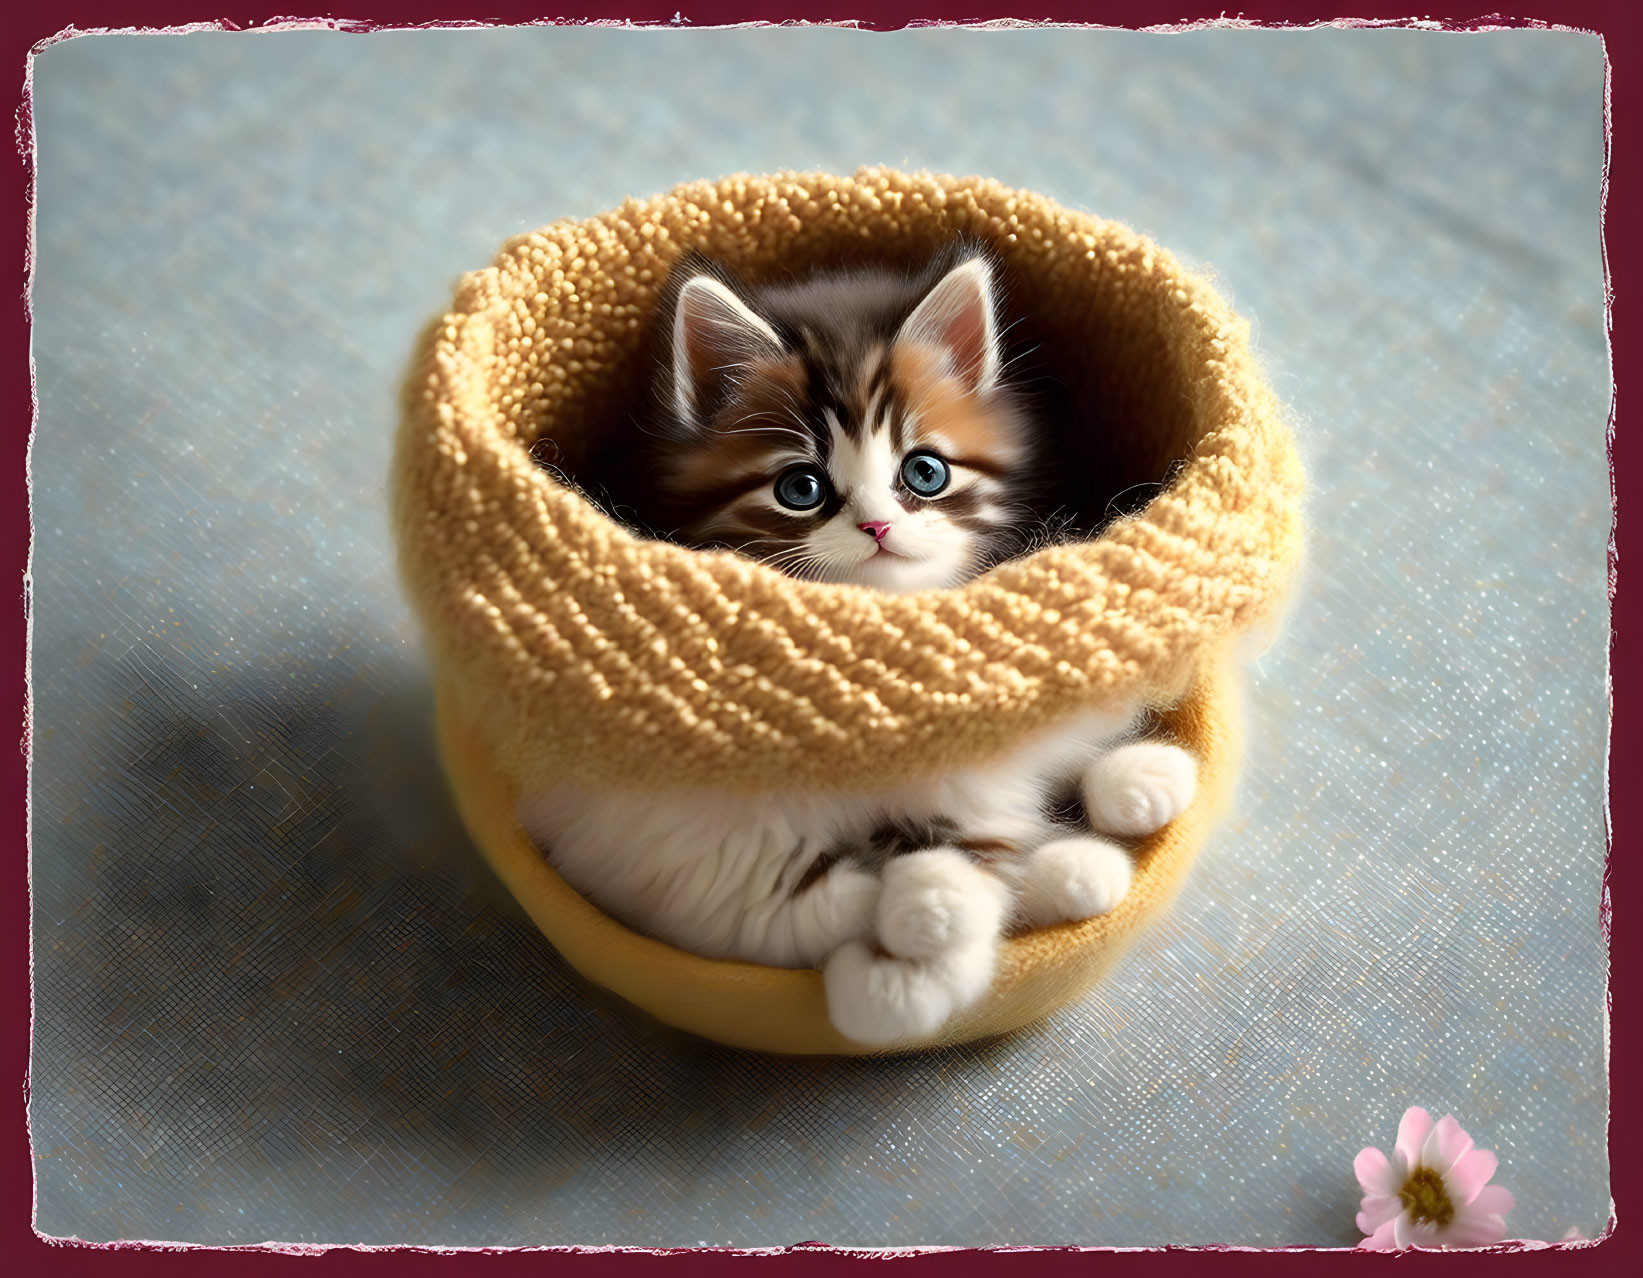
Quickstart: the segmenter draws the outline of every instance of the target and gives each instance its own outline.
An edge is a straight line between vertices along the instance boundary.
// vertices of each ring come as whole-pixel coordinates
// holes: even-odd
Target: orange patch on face
[[[696,503],[725,501],[726,484],[733,486],[739,481],[772,474],[796,452],[804,452],[800,419],[794,414],[803,386],[803,366],[796,358],[761,362],[748,369],[736,390],[704,428],[674,453],[663,481],[682,520],[688,521],[701,515]]]
[[[1014,414],[994,408],[985,400],[969,393],[946,370],[939,352],[923,345],[897,344],[890,352],[890,372],[907,411],[913,420],[915,441],[959,462],[969,457],[1000,468],[1018,464],[1024,452],[1024,442]]]

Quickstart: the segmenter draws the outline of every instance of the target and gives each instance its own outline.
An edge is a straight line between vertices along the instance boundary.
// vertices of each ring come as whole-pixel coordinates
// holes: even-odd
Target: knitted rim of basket
[[[564,221],[508,242],[493,266],[463,278],[451,312],[428,329],[408,383],[393,480],[394,516],[407,592],[427,634],[436,674],[496,765],[521,792],[562,780],[593,788],[872,789],[983,760],[1074,709],[1130,699],[1161,706],[1178,697],[1229,636],[1267,615],[1288,580],[1299,547],[1299,471],[1290,438],[1247,347],[1247,329],[1210,287],[1135,232],[990,181],[873,169],[849,177],[785,174],[689,184],[584,221]],[[1045,548],[954,590],[895,596],[852,586],[801,582],[735,554],[699,552],[637,536],[604,515],[572,486],[577,469],[635,408],[648,377],[646,333],[670,264],[697,249],[755,278],[863,253],[913,262],[960,233],[991,244],[1025,313],[1040,316],[1102,427],[1070,442],[1106,448],[1115,470],[1164,484],[1146,506],[1090,541]]]
[[[738,1048],[788,1055],[889,1055],[998,1037],[1031,1024],[1083,994],[1109,969],[1143,928],[1174,900],[1206,832],[1230,796],[1238,751],[1235,683],[1224,668],[1203,672],[1185,699],[1159,716],[1159,730],[1200,757],[1200,788],[1188,811],[1134,849],[1136,870],[1129,892],[1112,912],[1096,918],[1035,931],[1002,943],[995,979],[983,999],[927,1038],[876,1049],[848,1040],[830,1025],[821,973],[704,958],[631,931],[586,901],[560,878],[513,819],[515,793],[446,685],[437,687],[437,727],[441,753],[463,821],[492,868],[556,949],[582,975],[668,1025]]]

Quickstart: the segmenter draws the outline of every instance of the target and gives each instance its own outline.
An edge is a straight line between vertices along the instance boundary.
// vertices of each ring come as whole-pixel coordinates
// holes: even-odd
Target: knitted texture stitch
[[[1238,632],[1269,614],[1290,578],[1300,545],[1299,467],[1275,399],[1253,364],[1245,326],[1207,284],[1135,232],[990,181],[869,169],[848,177],[793,173],[693,183],[584,221],[564,221],[507,242],[493,266],[463,278],[452,311],[427,329],[408,380],[394,466],[392,506],[404,580],[441,679],[520,790],[569,779],[590,788],[877,789],[990,757],[1023,735],[1079,709],[1126,699],[1165,704]],[[1065,437],[1071,458],[1114,481],[1137,477],[1162,485],[1144,509],[1113,522],[1096,540],[1053,546],[1001,566],[958,589],[889,596],[858,586],[802,582],[733,553],[697,551],[637,536],[599,511],[571,482],[606,437],[640,407],[654,366],[647,333],[671,263],[691,249],[725,261],[751,280],[843,260],[916,262],[961,233],[989,243],[1000,256],[1011,296],[1042,323],[1050,351],[1075,395],[1097,407],[1104,429]]]

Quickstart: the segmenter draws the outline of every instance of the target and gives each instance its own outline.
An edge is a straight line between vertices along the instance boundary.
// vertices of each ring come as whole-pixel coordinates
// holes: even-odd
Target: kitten
[[[914,280],[883,271],[827,274],[742,295],[704,261],[689,261],[675,274],[670,306],[672,355],[659,431],[663,444],[655,471],[659,520],[689,544],[735,548],[797,577],[905,591],[957,585],[1021,547],[1038,474],[1035,431],[1019,395],[1004,382],[990,260],[973,251]]]
[[[1128,889],[1132,865],[1122,846],[1051,819],[1055,801],[1076,793],[1091,828],[1124,838],[1149,834],[1180,815],[1194,796],[1197,764],[1187,752],[1159,741],[1131,740],[1135,714],[1080,714],[1020,744],[1005,757],[881,793],[587,793],[567,784],[523,798],[519,818],[570,884],[635,929],[697,953],[782,966],[821,966],[831,1020],[844,1035],[875,1046],[930,1034],[981,996],[991,982],[1000,937],[1014,930],[1091,917],[1114,908]],[[731,547],[801,577],[903,591],[958,585],[1026,544],[1026,505],[1037,471],[1038,441],[1019,396],[1005,381],[992,262],[981,252],[958,250],[915,281],[880,271],[820,275],[788,286],[746,290],[700,258],[682,262],[666,293],[661,332],[669,350],[654,480],[656,519],[689,545]]]

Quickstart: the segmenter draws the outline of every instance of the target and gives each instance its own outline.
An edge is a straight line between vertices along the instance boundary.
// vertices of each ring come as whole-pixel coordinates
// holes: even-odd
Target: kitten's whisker
[[[772,566],[785,567],[801,564],[809,560],[810,556],[805,553],[802,548],[775,552],[759,558],[758,562]]]
[[[1164,485],[1159,481],[1143,481],[1128,486],[1111,497],[1106,504],[1102,518],[1104,522],[1113,516],[1115,508],[1121,500],[1131,492],[1151,488],[1161,489]]]
[[[789,426],[767,413],[760,413],[739,419],[742,425],[737,427],[716,429],[714,433],[723,437],[740,434],[766,434],[774,436],[789,436],[798,440],[808,449],[813,446],[813,439],[807,432]],[[801,427],[803,422],[795,417]]]
[[[1020,364],[1028,357],[1034,354],[1040,349],[1042,344],[1037,344],[1014,353],[1001,363],[999,372],[1000,376],[1013,372],[1015,366]]]
[[[800,565],[810,558],[808,549],[802,545],[796,546],[785,546],[767,554],[754,556],[757,562],[786,571],[791,571],[795,565]],[[740,551],[747,554],[750,546],[773,539],[763,538],[741,544]]]
[[[787,412],[808,442],[814,441],[810,432],[806,421],[797,405],[791,402],[791,396],[789,396],[790,402],[787,408]]]
[[[639,433],[655,439],[663,439],[669,437],[672,433],[664,423],[651,424],[643,414],[631,413],[627,417],[627,421],[630,427]]]
[[[810,438],[791,428],[777,424],[766,424],[743,428],[719,428],[714,430],[715,435],[724,436],[741,435],[745,434],[752,435],[790,436],[799,440],[808,448],[812,442]]]

